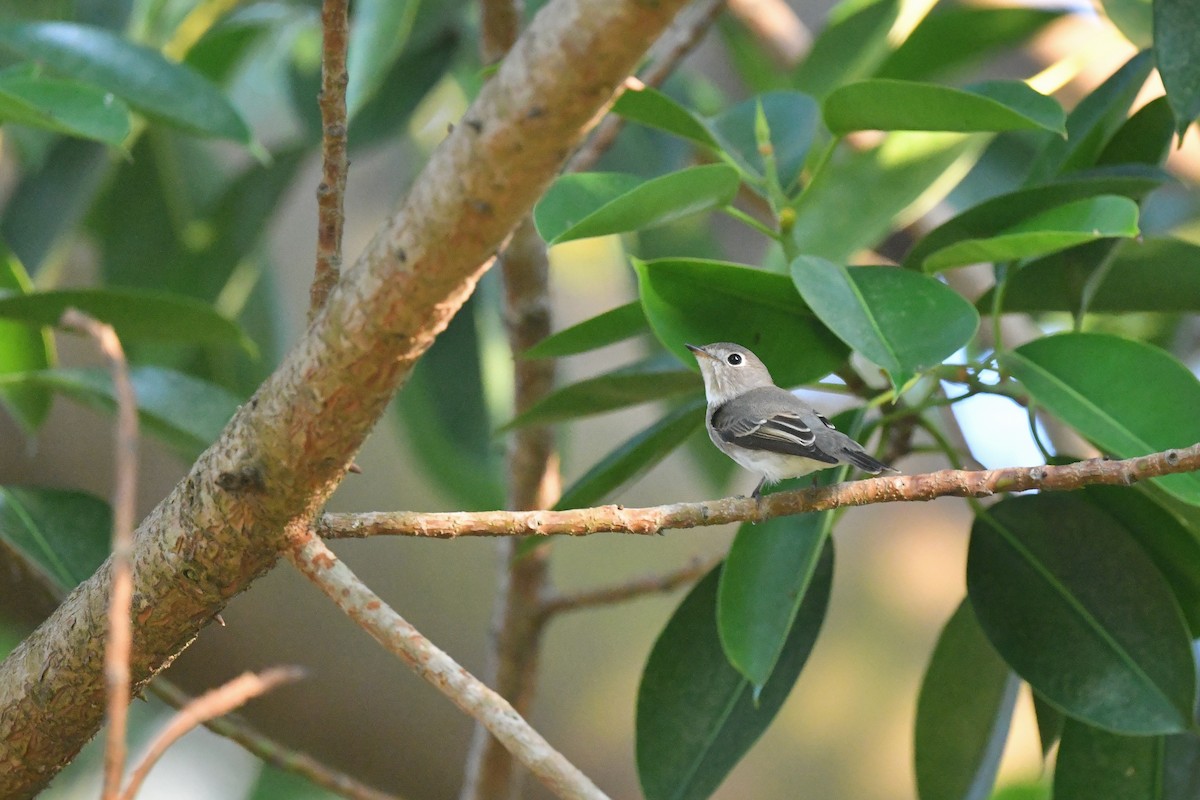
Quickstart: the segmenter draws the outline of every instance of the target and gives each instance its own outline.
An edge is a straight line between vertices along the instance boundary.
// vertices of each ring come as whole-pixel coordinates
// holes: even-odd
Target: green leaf
[[[646,86],[639,89],[626,89],[613,105],[611,111],[627,120],[669,133],[711,150],[717,150],[719,145],[703,121],[686,108],[664,93],[654,88]]]
[[[920,800],[955,800],[988,796],[992,790],[1008,734],[1020,682],[988,642],[976,619],[970,602],[964,599],[941,632],[922,682],[917,705],[914,740],[916,782]]]
[[[718,589],[717,625],[722,648],[731,665],[759,692],[768,682],[784,649],[794,622],[815,576],[833,520],[832,511],[771,519],[759,524],[745,523],[740,526],[722,571]]]
[[[1044,185],[1022,189],[988,199],[964,211],[937,227],[916,243],[904,259],[904,267],[918,270],[931,254],[964,240],[989,238],[1037,214],[1078,200],[1105,195],[1118,195],[1136,200],[1170,180],[1170,176],[1155,168],[1135,166],[1118,168],[1113,167],[1073,175],[1068,178]]]
[[[55,79],[39,75],[32,75],[23,70],[0,72],[0,122],[9,122],[31,126],[82,138],[100,141],[115,147],[120,146],[130,131],[129,111],[123,102],[97,87],[75,81]]]
[[[1200,60],[1197,56],[1196,42],[1200,40],[1200,16],[1194,0],[1153,0],[1153,30],[1155,62],[1176,120],[1176,131],[1181,139],[1189,126],[1200,114]]]
[[[1057,137],[1050,139],[1031,169],[1027,182],[1032,185],[1057,175],[1094,166],[1110,138],[1125,121],[1128,110],[1153,68],[1153,60],[1149,51],[1143,51],[1133,57],[1099,87],[1081,101],[1069,115],[1066,122],[1067,136],[1065,140]]]
[[[721,207],[732,201],[740,181],[736,170],[724,165],[704,165],[690,168],[645,181],[629,175],[610,173],[581,173],[565,175],[557,179],[535,208],[534,218],[539,234],[549,244],[630,231],[666,224],[680,218]]]
[[[1065,11],[1028,8],[953,6],[939,4],[886,59],[878,68],[874,77],[903,80],[929,80],[980,62],[992,54],[1018,45],[1063,15]]]
[[[860,249],[874,247],[895,228],[904,226],[922,215],[943,199],[979,157],[985,143],[983,136],[950,133],[895,132],[887,135],[879,145],[866,150],[839,153],[818,173],[797,200],[793,236],[798,252],[823,257],[835,262],[846,262]]]
[[[754,703],[751,684],[730,666],[721,647],[715,622],[720,566],[712,571],[685,598],[657,640],[647,662],[638,692],[636,749],[639,776],[646,800],[698,800],[708,797],[770,723],[790,691],[813,646],[825,612],[832,576],[833,552],[831,544],[826,547],[776,669]]]
[[[1042,758],[1046,758],[1060,739],[1066,717],[1060,710],[1050,703],[1035,690],[1031,690],[1037,725]]]
[[[679,367],[676,363],[653,359],[572,384],[555,391],[503,426],[502,431],[535,424],[548,424],[606,412],[629,406],[668,398],[697,391],[702,387],[694,372]]]
[[[44,65],[47,69],[85,83],[95,85],[120,97],[135,109],[166,123],[194,133],[250,143],[250,130],[220,89],[189,67],[168,60],[155,50],[136,44],[106,30],[67,22],[0,24],[0,46]]]
[[[1200,406],[1200,381],[1183,365],[1167,353],[1151,345],[1106,334],[1072,333],[1040,338],[1002,356],[1002,363],[1025,387],[1038,403],[1104,450],[1123,459],[1200,442],[1200,416],[1193,411]],[[1200,476],[1190,473],[1152,479],[1160,486],[1183,501],[1200,506]]]
[[[1054,800],[1091,800],[1098,797],[1107,800],[1189,800],[1200,795],[1200,738],[1193,733],[1170,736],[1124,736],[1101,730],[1069,719],[1065,724],[1054,774]]]
[[[648,332],[649,326],[639,302],[635,301],[615,308],[551,335],[522,353],[523,358],[534,359],[560,357],[589,351]]]
[[[392,64],[402,51],[409,37],[420,4],[419,0],[361,0],[354,5],[347,54],[347,73],[349,80],[346,89],[347,116],[352,119],[379,87]]]
[[[216,439],[239,406],[239,399],[220,386],[168,369],[152,366],[141,366],[130,369],[130,379],[135,392],[140,420],[150,432],[173,447],[186,459],[193,460]],[[0,377],[0,387],[9,379],[23,385],[61,392],[90,406],[112,411],[116,406],[115,393],[109,372],[100,368],[65,368]]]
[[[1105,238],[1130,238],[1138,235],[1138,204],[1132,200],[1116,195],[1102,195],[1070,202],[1032,215],[1018,223],[987,238],[965,239],[929,254],[923,264],[925,271],[939,271],[978,263],[1010,261],[1039,256]]]
[[[741,103],[710,120],[710,128],[725,153],[748,175],[759,181],[767,179],[766,168],[755,131],[756,116],[760,106],[770,133],[770,142],[779,184],[785,191],[797,181],[814,138],[819,112],[816,101],[806,94],[792,91],[772,91],[757,96]]]
[[[1124,527],[1131,537],[1135,539],[1167,580],[1183,612],[1193,636],[1200,636],[1200,542],[1175,514],[1147,492],[1131,491],[1123,487],[1095,485],[1083,488],[1081,496],[1100,509]]]
[[[24,385],[6,385],[5,380],[9,375],[49,367],[56,361],[54,341],[48,329],[0,319],[0,402],[29,436],[35,433],[45,420],[52,402],[51,393],[43,388]],[[20,261],[0,244],[0,292],[12,292],[17,295],[25,295],[31,290],[32,284]]]
[[[622,487],[631,483],[661,461],[704,425],[705,412],[703,398],[698,398],[695,402],[687,403],[639,432],[606,455],[564,491],[555,508],[560,509],[583,508],[595,505]]]
[[[12,550],[42,575],[50,585],[64,593],[89,577],[104,560],[109,552],[112,522],[109,507],[103,500],[83,492],[44,488],[0,486],[0,544]]]
[[[1035,129],[1064,133],[1064,114],[1058,103],[1019,81],[992,81],[961,89],[934,84],[886,79],[871,79],[845,85],[831,92],[825,100],[822,110],[824,120],[831,132],[840,136],[855,130],[977,132],[992,132]]]
[[[938,280],[896,267],[846,267],[814,257],[800,256],[791,265],[792,279],[804,300],[822,321],[846,343],[887,371],[895,387],[900,388],[918,371],[940,363],[969,342],[978,328],[979,316],[969,302]]]
[[[252,352],[254,347],[237,325],[218,314],[211,306],[193,299],[163,292],[133,289],[79,289],[38,292],[25,295],[0,295],[0,317],[43,326],[56,326],[64,310],[73,307],[113,326],[121,339],[220,344],[237,344]]]
[[[888,35],[899,17],[901,3],[897,0],[878,0],[866,3],[842,2],[835,11],[847,12],[836,16],[831,14],[831,22],[816,38],[808,55],[794,74],[793,87],[821,100],[836,87],[849,81],[868,77],[885,58],[889,50]]]
[[[691,369],[697,369],[694,358],[684,345],[730,341],[751,348],[773,371],[777,384],[788,387],[814,381],[835,370],[845,359],[848,349],[833,335],[801,300],[790,280],[784,276],[725,262],[683,259],[664,259],[646,262],[634,259],[642,305],[657,339]]]
[[[1174,118],[1166,97],[1162,95],[1142,106],[1122,124],[1109,140],[1097,158],[1097,165],[1140,164],[1159,166],[1164,162],[1169,152],[1174,135]]]
[[[1148,47],[1152,45],[1152,21],[1151,0],[1100,0],[1105,14],[1127,40],[1140,49]]]
[[[1162,574],[1119,524],[1095,507],[1068,494],[1038,494],[1005,499],[978,517],[972,528],[967,567],[968,593],[982,629],[1005,660],[1045,698],[1072,716],[1110,730],[1134,734],[1174,733],[1189,729],[1197,687],[1190,637],[1178,606]]]

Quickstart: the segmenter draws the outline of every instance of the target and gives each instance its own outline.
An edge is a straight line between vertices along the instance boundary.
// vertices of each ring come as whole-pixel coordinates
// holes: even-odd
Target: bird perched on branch
[[[706,426],[713,444],[742,467],[763,476],[751,496],[759,500],[763,485],[843,464],[850,464],[872,474],[895,470],[868,454],[860,444],[838,430],[822,415],[790,392],[776,386],[766,367],[751,351],[737,344],[722,342],[703,346],[685,345],[695,356],[703,377],[707,402]]]

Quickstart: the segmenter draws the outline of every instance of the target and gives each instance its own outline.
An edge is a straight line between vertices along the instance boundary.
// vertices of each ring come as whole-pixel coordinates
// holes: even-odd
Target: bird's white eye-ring
[[[731,365],[737,366],[741,364],[743,360],[742,356],[737,353],[732,353],[727,358],[727,362]]]

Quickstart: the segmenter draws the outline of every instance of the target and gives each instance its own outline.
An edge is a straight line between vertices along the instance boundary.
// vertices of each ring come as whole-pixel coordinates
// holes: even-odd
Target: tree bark
[[[177,486],[139,526],[133,559],[135,575],[132,675],[137,687],[168,665],[229,600],[274,565],[291,529],[307,527],[344,475],[358,448],[414,365],[471,292],[496,249],[531,206],[683,0],[558,0],[540,13],[460,123],[435,152],[399,211],[390,218],[336,287],[302,339]],[[112,585],[107,562],[0,665],[0,797],[28,797],[38,792],[98,729],[103,713],[102,649],[105,636],[105,603]]]

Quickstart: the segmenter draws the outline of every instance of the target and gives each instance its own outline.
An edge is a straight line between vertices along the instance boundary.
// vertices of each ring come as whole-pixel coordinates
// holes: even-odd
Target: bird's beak
[[[705,348],[685,343],[685,347],[698,357],[704,357],[713,360],[718,360],[708,352]]]

